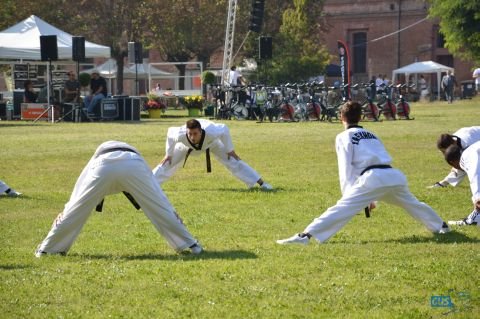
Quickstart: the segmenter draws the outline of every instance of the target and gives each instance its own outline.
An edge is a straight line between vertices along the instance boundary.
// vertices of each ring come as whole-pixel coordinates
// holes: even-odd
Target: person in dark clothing
[[[24,102],[27,103],[36,103],[37,101],[38,95],[33,89],[33,85],[32,81],[28,80],[24,83],[25,92],[24,90]]]
[[[84,105],[87,109],[88,115],[93,114],[93,109],[97,102],[98,102],[107,96],[107,89],[106,80],[100,76],[98,71],[94,70],[92,73],[92,77],[90,83],[91,95],[87,96],[84,101]]]

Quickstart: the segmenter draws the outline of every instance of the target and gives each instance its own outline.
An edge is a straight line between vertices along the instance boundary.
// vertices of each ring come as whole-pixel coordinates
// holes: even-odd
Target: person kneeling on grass
[[[456,169],[466,173],[469,179],[472,196],[472,200],[474,207],[472,213],[462,220],[458,221],[449,221],[449,224],[462,226],[465,225],[476,225],[480,226],[480,141],[471,145],[466,149],[462,151],[461,147],[457,145],[452,145],[447,148],[445,152],[445,159],[450,165]]]
[[[239,157],[234,150],[232,141],[228,127],[224,124],[218,124],[208,120],[203,120],[191,119],[184,125],[180,127],[169,127],[166,142],[166,154],[161,163],[152,171],[160,185],[173,175],[180,166],[185,164],[189,154],[198,155],[202,152],[206,152],[207,168],[207,172],[211,172],[210,152],[236,177],[243,182],[250,188],[258,184],[262,190],[273,190],[272,186],[264,181],[259,174]]]
[[[347,102],[341,107],[340,114],[345,131],[336,136],[336,148],[338,159],[339,175],[342,193],[342,198],[319,217],[314,220],[303,232],[282,240],[277,240],[277,244],[308,244],[311,236],[321,243],[326,241],[340,230],[359,211],[366,207],[373,208],[375,200],[380,200],[402,207],[414,218],[422,223],[431,231],[435,233],[445,233],[450,231],[448,226],[431,207],[420,201],[409,191],[406,178],[401,171],[390,166],[391,158],[380,140],[372,133],[358,125],[362,115],[361,105],[356,102]]]
[[[202,253],[202,248],[198,241],[192,237],[170,203],[168,199],[159,186],[145,160],[135,148],[125,143],[116,141],[108,141],[99,146],[77,180],[69,201],[65,206],[64,211],[56,218],[48,235],[38,247],[35,253],[35,257],[41,257],[46,254],[66,254],[72,245],[95,206],[99,209],[105,196],[123,191],[137,209],[141,208],[161,235],[163,235],[171,247],[177,251],[181,251],[190,247],[192,253],[197,254]]]

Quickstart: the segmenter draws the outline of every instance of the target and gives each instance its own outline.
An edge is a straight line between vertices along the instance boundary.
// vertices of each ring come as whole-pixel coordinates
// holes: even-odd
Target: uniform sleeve
[[[353,168],[352,164],[353,150],[353,146],[349,141],[348,136],[337,136],[336,143],[337,161],[338,159],[339,177],[340,185],[342,194],[344,194],[348,189],[355,181],[355,179],[352,172]]]
[[[177,127],[170,127],[168,130],[167,134],[166,145],[166,151],[165,151],[167,156],[173,156],[174,151],[176,143],[178,142],[179,135],[179,131]]]
[[[230,152],[234,150],[234,148],[229,129],[226,125],[222,124],[221,125],[220,135],[219,137],[222,143],[223,143],[227,150],[227,152]]]
[[[470,184],[470,187],[472,195],[472,201],[475,205],[475,203],[480,200],[480,178],[478,168],[480,164],[479,162],[480,160],[478,156],[472,152],[468,152],[469,149],[461,155],[460,167],[465,171],[468,176]]]

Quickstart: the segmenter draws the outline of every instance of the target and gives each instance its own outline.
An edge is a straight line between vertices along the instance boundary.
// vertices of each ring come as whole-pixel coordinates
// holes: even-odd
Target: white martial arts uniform
[[[134,147],[122,142],[109,141],[100,145],[82,172],[77,181],[69,201],[65,206],[64,210],[55,220],[49,233],[36,251],[47,253],[67,253],[94,208],[107,195],[124,191],[130,193],[161,235],[163,235],[171,247],[178,251],[188,248],[197,242],[188,231],[175,212],[168,199],[159,186],[145,160]],[[110,151],[118,148],[122,150]]]
[[[160,185],[173,175],[180,166],[184,164],[187,154],[191,149],[190,155],[198,155],[208,149],[213,153],[217,160],[223,164],[231,173],[243,182],[249,187],[253,187],[261,177],[255,170],[242,160],[237,160],[232,157],[228,158],[228,153],[234,150],[233,145],[228,127],[224,124],[219,124],[208,120],[198,119],[205,133],[202,145],[191,145],[186,134],[186,125],[179,127],[170,127],[168,130],[166,144],[166,155],[171,156],[171,163],[166,162],[155,167],[153,172]]]
[[[480,141],[471,145],[466,149],[462,153],[460,160],[460,166],[464,172],[468,175],[472,196],[472,201],[475,205],[477,201],[480,201]]]
[[[320,242],[325,242],[336,233],[355,215],[376,200],[381,200],[404,208],[412,217],[421,222],[432,232],[439,232],[444,224],[442,220],[431,207],[420,201],[409,191],[406,178],[402,172],[393,168],[388,168],[391,162],[391,158],[378,138],[370,132],[358,126],[352,126],[336,136],[336,149],[338,158],[339,174],[340,183],[343,196],[337,203],[308,225],[304,232],[310,234]],[[371,168],[375,165],[384,167]]]
[[[0,194],[5,192],[6,191],[10,188],[7,184],[0,180]]]
[[[457,138],[457,141],[459,141],[459,146],[464,150],[474,143],[480,141],[480,126],[474,126],[470,127],[465,127],[460,129],[451,135]],[[446,182],[454,187],[461,183],[465,176],[465,172],[452,168],[449,174],[441,181],[439,183],[446,186]]]

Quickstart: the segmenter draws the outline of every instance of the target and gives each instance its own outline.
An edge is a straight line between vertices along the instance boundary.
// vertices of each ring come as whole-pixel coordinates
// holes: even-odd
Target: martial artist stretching
[[[45,254],[66,254],[71,247],[93,209],[100,203],[106,195],[125,192],[134,204],[139,205],[158,231],[167,241],[174,250],[179,251],[190,248],[192,253],[199,254],[203,249],[194,237],[190,234],[154,178],[150,168],[137,150],[126,143],[114,141],[108,141],[99,146],[77,180],[69,201],[65,206],[64,210],[55,220],[49,233],[34,253],[38,258]]]
[[[0,194],[4,193],[9,197],[17,197],[23,194],[19,192],[18,192],[12,188],[2,181],[0,179]]]
[[[166,154],[162,161],[153,171],[156,178],[160,185],[173,175],[180,166],[184,165],[189,155],[198,155],[202,152],[206,152],[207,162],[207,171],[210,171],[210,150],[218,161],[224,165],[231,173],[243,182],[250,188],[258,184],[264,190],[273,190],[271,185],[263,181],[261,177],[256,171],[243,161],[239,157],[235,152],[228,127],[223,124],[218,124],[211,121],[191,119],[184,125],[180,127],[169,127],[166,142]]]
[[[476,142],[480,141],[480,126],[474,126],[470,127],[465,127],[458,130],[452,134],[442,134],[439,138],[437,142],[437,147],[443,154],[450,145],[457,145],[463,150],[464,150]],[[464,172],[453,167],[450,172],[443,180],[437,182],[428,188],[445,187],[449,184],[454,187],[461,183],[465,176],[465,172]]]
[[[314,220],[303,232],[286,239],[276,241],[280,244],[308,244],[310,238],[314,237],[317,241],[323,243],[339,231],[353,216],[366,207],[373,208],[375,200],[381,200],[404,208],[411,216],[425,225],[433,233],[447,233],[450,229],[436,213],[432,208],[415,198],[408,189],[406,178],[402,172],[391,167],[391,158],[381,142],[374,134],[358,126],[362,113],[361,105],[356,102],[347,102],[341,107],[340,114],[345,131],[336,136],[336,149],[338,158],[339,176],[342,194],[342,198],[319,217]]]
[[[471,145],[466,149],[462,151],[461,147],[457,145],[450,145],[445,152],[445,159],[450,165],[458,170],[466,173],[469,179],[472,196],[472,201],[474,207],[472,213],[462,220],[458,221],[449,221],[449,224],[462,225],[476,225],[480,226],[480,141]]]

